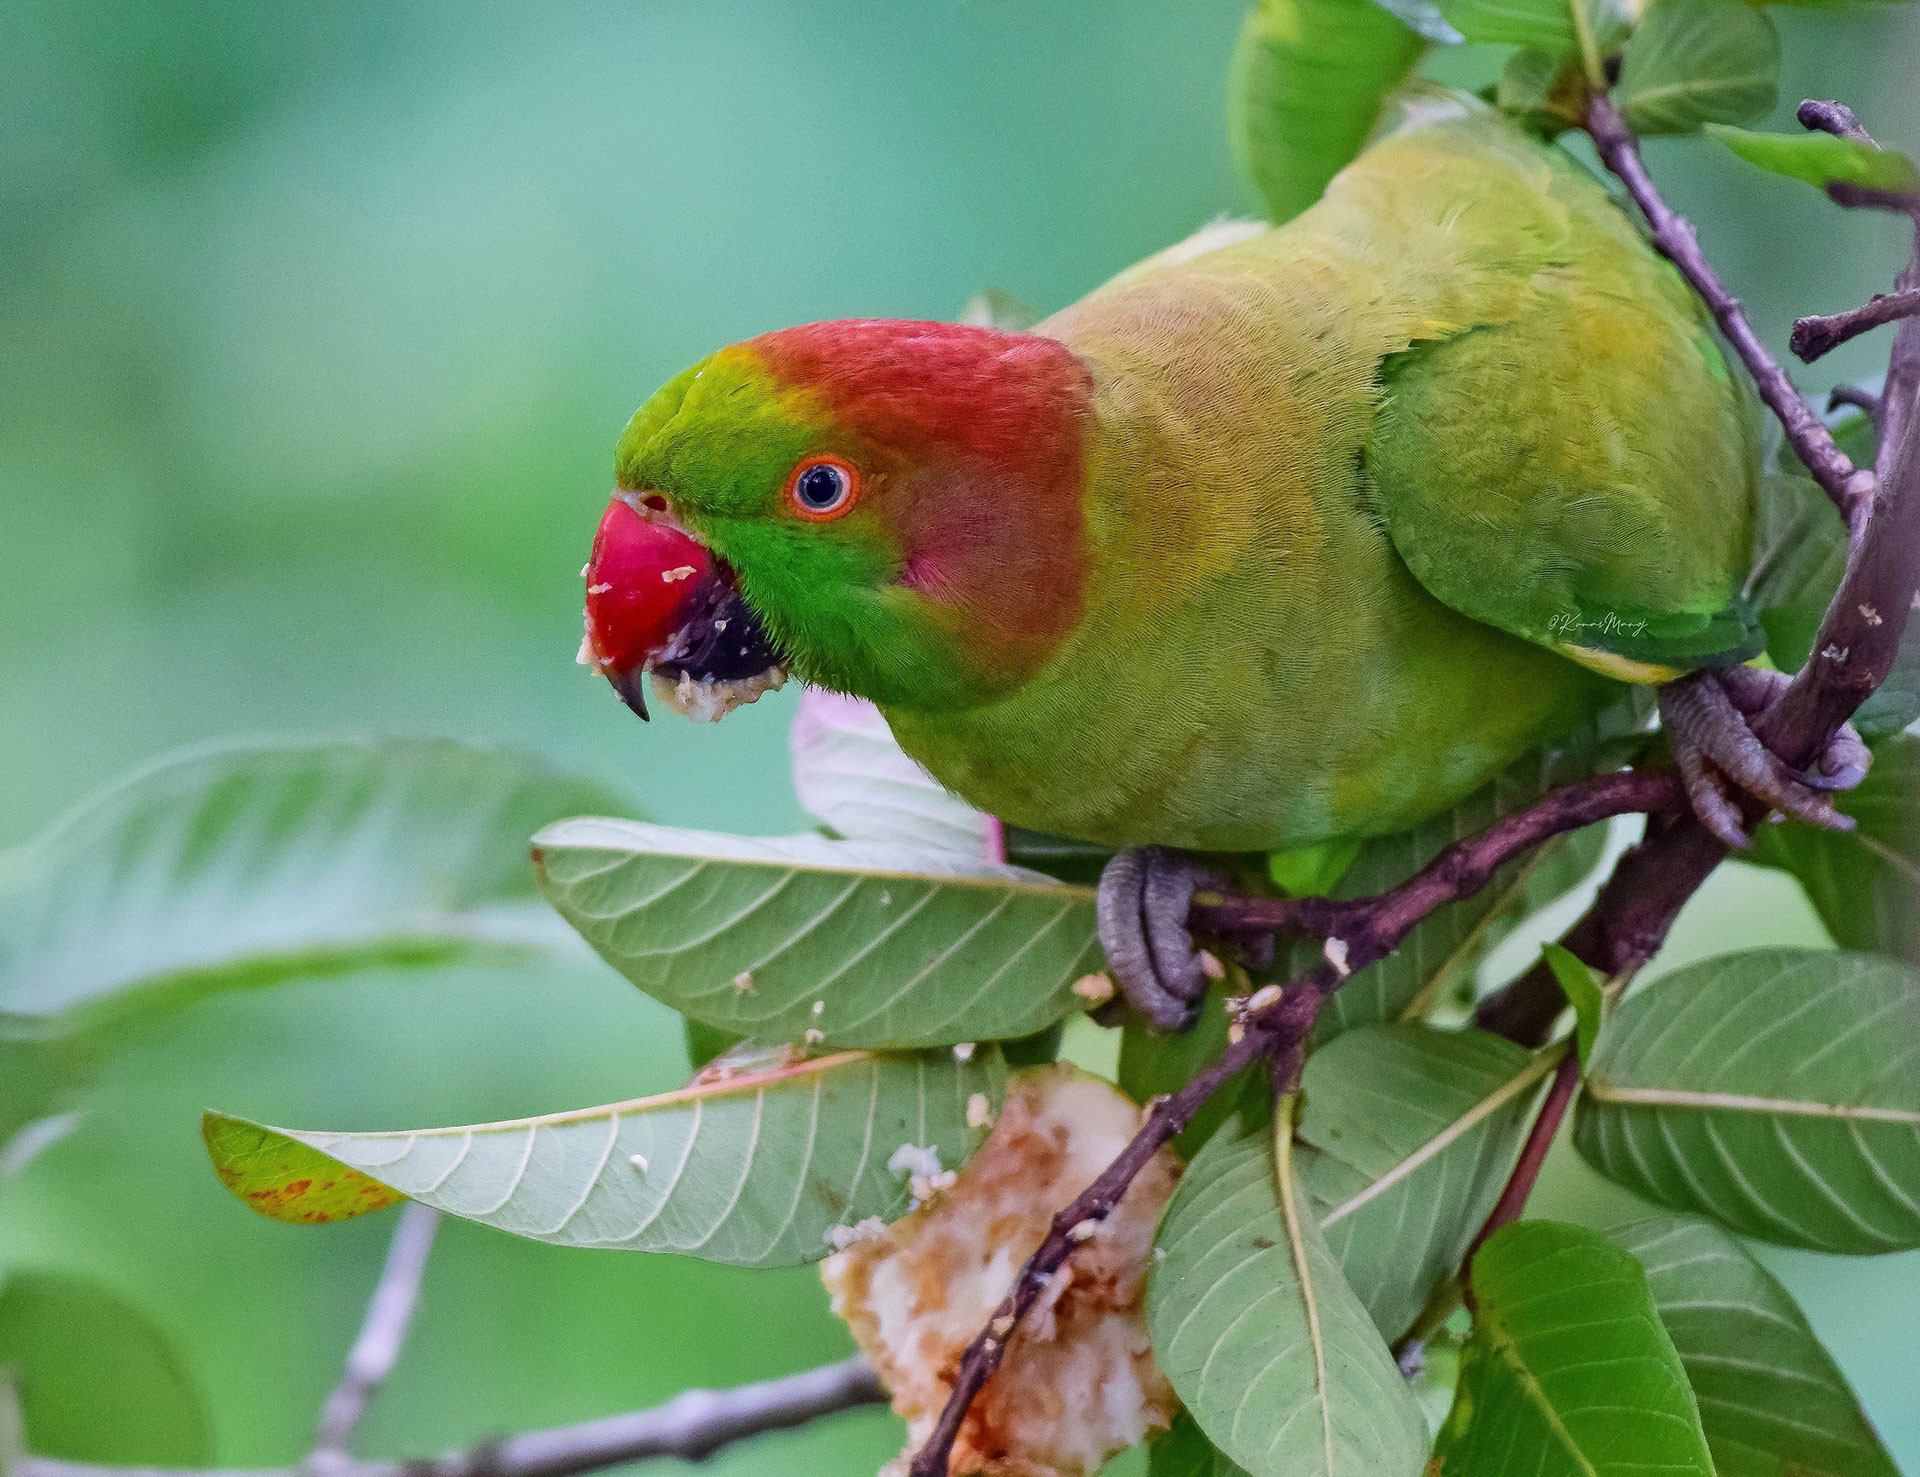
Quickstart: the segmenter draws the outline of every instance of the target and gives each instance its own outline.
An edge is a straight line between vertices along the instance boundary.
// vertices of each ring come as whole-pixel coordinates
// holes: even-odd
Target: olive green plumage
[[[1415,127],[1376,145],[1335,179],[1320,202],[1282,227],[1220,226],[1135,268],[1035,328],[1066,346],[1089,371],[1082,604],[1075,625],[1025,681],[970,702],[916,702],[890,690],[881,703],[904,747],[961,796],[1020,825],[1121,845],[1151,842],[1215,850],[1279,849],[1403,828],[1464,796],[1534,744],[1580,722],[1624,680],[1648,681],[1753,655],[1759,641],[1736,596],[1749,562],[1757,449],[1753,415],[1685,287],[1586,171],[1489,112]],[[828,668],[858,692],[858,670],[810,657],[805,609],[768,611],[802,670]]]

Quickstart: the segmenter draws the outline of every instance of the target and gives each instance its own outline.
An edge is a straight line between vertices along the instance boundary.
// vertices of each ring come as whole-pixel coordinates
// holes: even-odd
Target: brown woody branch
[[[1264,1055],[1275,1063],[1276,1091],[1284,1093],[1297,1083],[1301,1048],[1324,1000],[1351,976],[1395,951],[1412,929],[1441,906],[1483,890],[1503,866],[1554,836],[1627,812],[1674,812],[1686,803],[1678,780],[1668,772],[1628,772],[1604,775],[1554,790],[1525,812],[1499,820],[1482,833],[1449,846],[1406,882],[1376,897],[1340,902],[1213,896],[1195,907],[1190,918],[1200,932],[1248,933],[1284,929],[1325,938],[1322,964],[1284,986],[1279,1000],[1246,1018],[1243,1035],[1180,1091],[1153,1104],[1139,1133],[1089,1187],[1054,1219],[1042,1244],[1028,1260],[993,1317],[964,1353],[940,1420],[913,1460],[910,1477],[946,1477],[951,1450],[974,1398],[998,1369],[1017,1324],[1079,1244],[1082,1224],[1103,1221],[1156,1152],[1186,1127],[1219,1089]]]
[[[1804,362],[1811,363],[1860,334],[1920,312],[1920,289],[1874,295],[1865,305],[1838,314],[1806,316],[1796,320],[1791,331],[1790,348]]]
[[[1652,244],[1678,268],[1710,310],[1723,333],[1748,370],[1766,404],[1780,422],[1796,453],[1838,508],[1850,529],[1856,529],[1873,492],[1873,475],[1854,466],[1833,440],[1831,433],[1754,331],[1739,302],[1725,287],[1704,256],[1693,225],[1669,206],[1648,176],[1638,142],[1608,98],[1599,95],[1589,104],[1588,129],[1601,160],[1625,185],[1648,223]]]
[[[439,1455],[402,1461],[350,1459],[338,1470],[347,1477],[572,1477],[661,1456],[697,1461],[740,1439],[797,1426],[839,1411],[886,1401],[885,1391],[865,1359],[856,1357],[794,1375],[729,1389],[688,1391],[657,1407],[563,1427],[526,1432]],[[28,1455],[14,1461],[10,1477],[303,1477],[302,1467],[203,1470],[99,1465]]]

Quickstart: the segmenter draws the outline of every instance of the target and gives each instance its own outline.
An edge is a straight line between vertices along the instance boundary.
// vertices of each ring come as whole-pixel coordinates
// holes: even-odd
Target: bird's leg
[[[1180,1031],[1189,1028],[1199,1016],[1209,985],[1208,959],[1196,946],[1186,920],[1194,892],[1204,882],[1219,882],[1189,858],[1163,847],[1144,847],[1120,852],[1103,869],[1097,896],[1098,935],[1118,987],[1129,1003],[1160,1031]]]
[[[1767,709],[1790,678],[1785,674],[1735,666],[1724,670],[1695,672],[1661,688],[1659,703],[1662,721],[1673,748],[1676,763],[1697,817],[1717,836],[1731,847],[1744,848],[1749,842],[1737,795],[1743,793],[1810,824],[1837,830],[1852,829],[1852,819],[1836,811],[1823,791],[1853,788],[1865,776],[1870,757],[1864,743],[1851,725],[1842,728],[1822,751],[1818,774],[1799,774],[1770,752],[1755,735],[1749,721]]]

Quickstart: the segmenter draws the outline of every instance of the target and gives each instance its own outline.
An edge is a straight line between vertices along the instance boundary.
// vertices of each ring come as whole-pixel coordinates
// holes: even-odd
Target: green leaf
[[[1505,869],[1480,893],[1438,909],[1415,928],[1397,951],[1347,982],[1322,1008],[1314,1039],[1323,1042],[1353,1027],[1421,1015],[1431,1003],[1466,981],[1509,917],[1530,905],[1529,882],[1537,869],[1551,866],[1554,847]],[[1521,760],[1468,799],[1408,831],[1367,841],[1330,895],[1345,899],[1374,895],[1404,881],[1452,843],[1479,832],[1498,818],[1519,811],[1550,789],[1588,771],[1582,759],[1545,750]],[[1321,945],[1302,942],[1280,951],[1270,977],[1283,980],[1320,962]]]
[[[1890,955],[1920,966],[1920,790],[1920,735],[1899,735],[1878,745],[1870,774],[1857,789],[1834,796],[1837,808],[1857,821],[1854,832],[1837,832],[1792,821],[1760,827],[1750,859],[1791,872],[1800,882],[1833,939],[1843,947]]]
[[[1148,1477],[1245,1477],[1244,1471],[1214,1446],[1188,1412],[1183,1409],[1177,1412],[1170,1427],[1166,1431],[1149,1433]]]
[[[1774,947],[1705,960],[1652,982],[1620,1002],[1594,1054],[1576,1114],[1575,1146],[1601,1172],[1659,1204],[1709,1216],[1735,1231],[1778,1243],[1860,1255],[1920,1246],[1920,970],[1877,955]]]
[[[311,1225],[349,1218],[409,1197],[450,1214],[551,1244],[680,1253],[731,1265],[770,1266],[804,1263],[827,1254],[827,1230],[872,1216],[895,1218],[909,1207],[908,1175],[890,1162],[904,1145],[933,1150],[947,1169],[962,1164],[985,1130],[969,1127],[969,1100],[978,1094],[997,1112],[1006,1080],[998,1052],[984,1047],[963,1063],[950,1051],[908,1055],[849,1053],[696,1083],[673,1093],[602,1107],[483,1125],[403,1132],[335,1133],[278,1129],[211,1112],[202,1125],[208,1151],[222,1180],[244,1204],[270,1218]]]
[[[1244,23],[1229,75],[1229,117],[1233,147],[1243,173],[1254,185],[1272,222],[1283,223],[1318,201],[1328,182],[1358,154],[1378,125],[1387,96],[1408,78],[1425,49],[1425,42],[1398,18],[1370,0],[1258,0]]]
[[[1920,620],[1909,616],[1886,681],[1866,701],[1853,717],[1854,726],[1870,744],[1909,728],[1920,716]]]
[[[1565,55],[1534,49],[1517,50],[1504,65],[1497,87],[1496,100],[1501,110],[1553,125],[1549,131],[1556,133],[1579,125],[1583,122],[1590,95],[1582,72]]]
[[[1844,572],[1847,538],[1838,513],[1824,491],[1803,472],[1767,472],[1760,480],[1754,558],[1743,593],[1759,613],[1767,638],[1767,654],[1782,671],[1798,670],[1811,652],[1815,634]]]
[[[1704,123],[1738,124],[1753,121],[1768,112],[1776,100],[1780,60],[1780,40],[1769,17],[1741,0],[1652,0],[1624,48],[1613,99],[1631,130],[1644,135],[1693,133]]]
[[[1864,1416],[1852,1390],[1785,1289],[1744,1251],[1736,1240],[1708,1222],[1686,1217],[1656,1217],[1610,1231],[1607,1238],[1642,1262],[1653,1303],[1688,1375],[1718,1477],[1899,1477],[1897,1471]]]
[[[1838,185],[1900,195],[1920,193],[1920,172],[1903,154],[1821,132],[1792,135],[1761,133],[1710,123],[1705,130],[1739,157],[1765,170],[1827,190]]]
[[[1252,1477],[1415,1477],[1428,1448],[1426,1425],[1377,1330],[1327,1250],[1291,1162],[1291,1139],[1281,1113],[1277,1155],[1269,1132],[1238,1117],[1221,1128],[1188,1169],[1162,1223],[1147,1292],[1147,1313],[1155,1354],[1167,1378],[1209,1438]]]
[[[1589,1060],[1602,1023],[1605,1007],[1604,993],[1591,968],[1558,943],[1549,943],[1543,946],[1543,956],[1575,1012],[1576,1046],[1583,1070]]]
[[[1464,38],[1441,15],[1439,7],[1430,0],[1373,0],[1382,8],[1398,18],[1418,35],[1431,42],[1443,45],[1459,44]]]
[[[1308,1058],[1303,1080],[1304,1112],[1298,1125],[1296,1163],[1331,1253],[1383,1336],[1391,1340],[1405,1334],[1437,1285],[1452,1274],[1503,1187],[1554,1053],[1533,1054],[1485,1031],[1442,1032],[1422,1025],[1405,1023],[1363,1028],[1341,1036]]]
[[[1442,15],[1467,41],[1531,47],[1560,56],[1573,49],[1576,40],[1569,0],[1435,0]]]
[[[869,702],[810,687],[804,692],[790,734],[793,779],[800,805],[842,838],[888,842],[987,857],[992,820],[947,791],[900,748],[882,714]]]
[[[40,1034],[112,1023],[141,1008],[179,1005],[218,989],[260,986],[367,966],[436,964],[482,951],[571,946],[535,901],[525,839],[541,824],[579,809],[621,807],[620,797],[528,758],[436,740],[228,745],[171,756],[98,794],[0,862],[0,1014],[31,1018]]]
[[[1548,1221],[1522,1221],[1497,1231],[1476,1254],[1470,1276],[1477,1307],[1474,1330],[1463,1355],[1454,1408],[1436,1441],[1433,1477],[1636,1477],[1649,1471],[1715,1477],[1713,1466],[1681,1361],[1655,1313],[1644,1274],[1634,1258],[1587,1229]]]
[[[1360,854],[1364,841],[1356,836],[1267,854],[1267,871],[1269,879],[1289,897],[1327,896]]]
[[[975,294],[963,307],[957,321],[963,325],[996,329],[1005,332],[1023,332],[1033,327],[1043,316],[1025,303],[998,288],[988,287]],[[801,701],[804,708],[807,698],[823,690],[809,688]]]
[[[165,1335],[138,1309],[102,1287],[59,1273],[22,1269],[0,1281],[0,1371],[11,1367],[23,1411],[27,1446],[37,1456],[93,1463],[184,1467],[206,1462],[212,1450],[199,1389]]]
[[[1091,890],[955,852],[817,837],[750,838],[599,819],[576,819],[550,827],[534,838],[535,861],[551,904],[623,975],[664,1004],[715,1027],[760,1041],[813,1041],[838,1046],[912,1047],[1029,1036],[1086,1004],[1070,988],[1076,979],[1101,967]]]

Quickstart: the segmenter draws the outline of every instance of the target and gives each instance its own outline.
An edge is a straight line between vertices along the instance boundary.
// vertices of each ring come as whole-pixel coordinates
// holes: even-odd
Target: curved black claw
[[[1209,971],[1186,923],[1194,891],[1209,875],[1179,853],[1158,847],[1129,849],[1116,855],[1103,870],[1097,893],[1097,921],[1099,938],[1120,991],[1154,1028],[1164,1031],[1185,1031],[1197,1019],[1208,989]]]
[[[1851,830],[1853,821],[1834,809],[1825,792],[1852,788],[1864,778],[1871,755],[1852,726],[1843,727],[1822,751],[1818,774],[1800,774],[1771,753],[1754,734],[1748,720],[1765,711],[1788,681],[1787,675],[1742,666],[1719,671],[1697,671],[1660,689],[1660,711],[1689,800],[1702,823],[1729,846],[1742,849],[1750,843],[1737,795],[1743,793],[1810,824],[1836,830]]]

